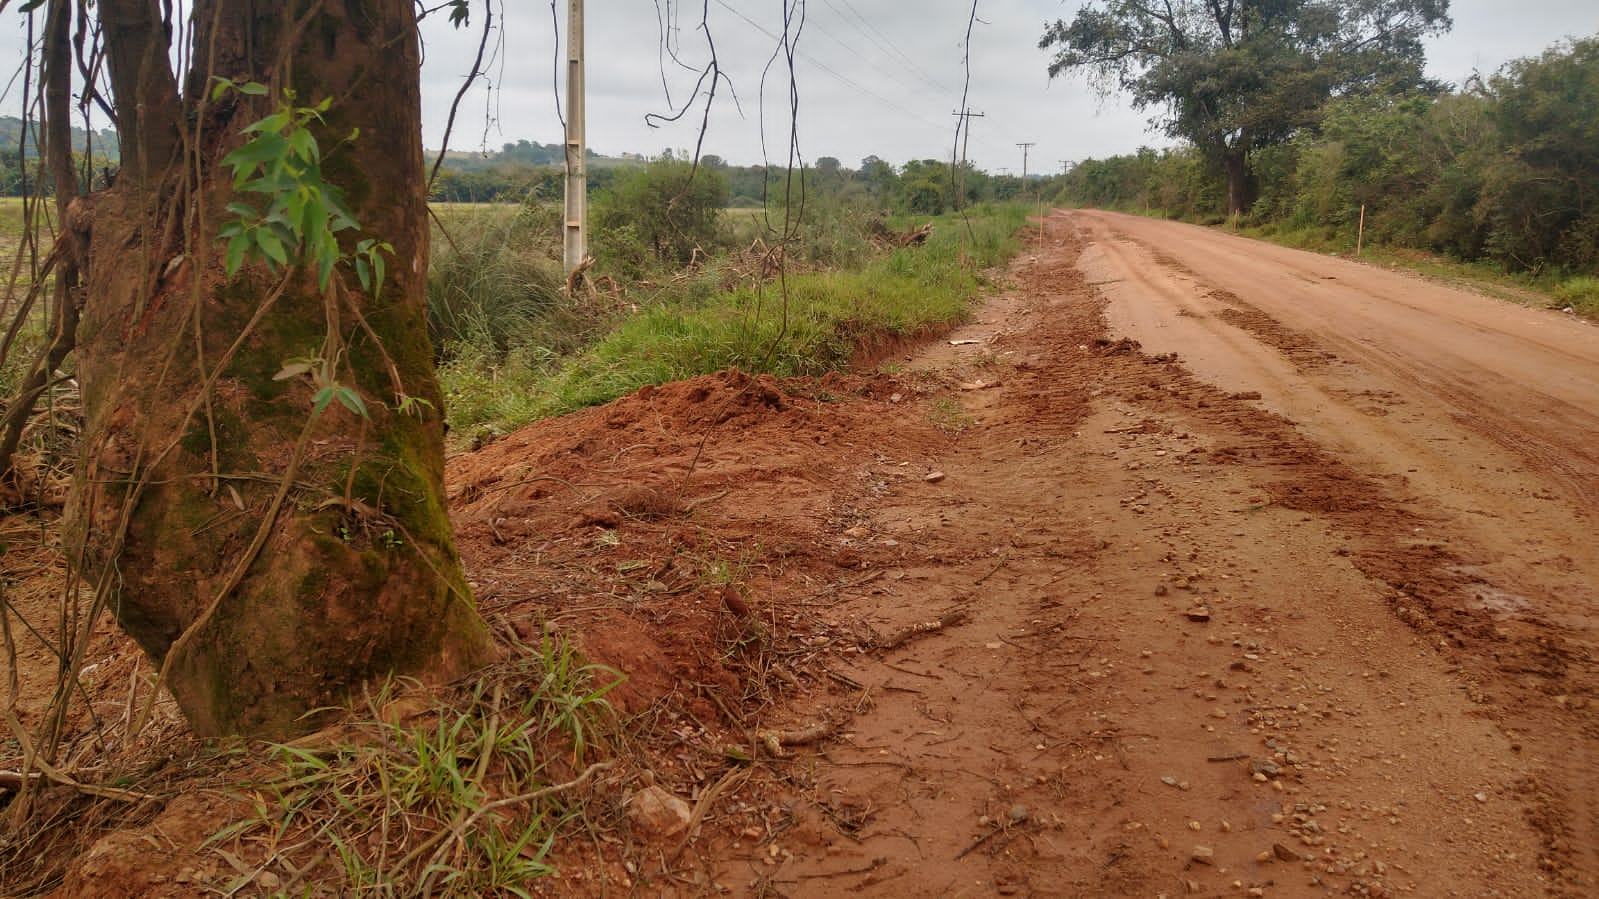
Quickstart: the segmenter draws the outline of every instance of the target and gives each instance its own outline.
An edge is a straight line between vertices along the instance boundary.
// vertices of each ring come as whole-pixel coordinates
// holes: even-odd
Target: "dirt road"
[[[1599,556],[1588,537],[1599,476],[1599,330],[1557,314],[1524,309],[1370,267],[1281,249],[1202,229],[1099,213],[1055,213],[1046,245],[1017,269],[1020,284],[942,348],[908,361],[959,400],[965,427],[947,447],[879,442],[861,477],[876,490],[838,542],[890,548],[886,578],[831,610],[866,617],[883,634],[955,609],[967,620],[893,652],[857,655],[816,715],[851,713],[845,738],[811,759],[783,828],[708,853],[719,882],[790,895],[1352,895],[1485,896],[1591,895],[1599,886],[1595,708]]]

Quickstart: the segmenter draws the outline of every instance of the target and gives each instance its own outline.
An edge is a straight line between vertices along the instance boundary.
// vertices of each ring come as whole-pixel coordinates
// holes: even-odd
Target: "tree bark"
[[[1224,150],[1222,158],[1227,184],[1227,212],[1228,216],[1247,213],[1252,205],[1251,186],[1248,172],[1247,157],[1244,150],[1229,148]]]
[[[165,61],[165,28],[148,0],[100,0],[107,40],[134,44],[107,47],[123,148],[133,147],[135,172],[95,199],[78,354],[86,427],[64,533],[79,570],[129,634],[155,659],[196,734],[282,736],[319,726],[318,714],[369,682],[393,674],[450,679],[488,660],[493,650],[462,576],[443,499],[442,404],[425,327],[424,294],[428,246],[420,129],[419,50],[413,0],[201,0],[192,5],[197,61],[181,95]],[[239,130],[275,111],[272,98],[233,94],[211,101],[211,75],[293,89],[297,106],[333,98],[319,137],[324,180],[341,188],[361,227],[339,235],[345,251],[367,236],[393,244],[381,293],[371,296],[342,271],[324,292],[313,273],[274,274],[257,265],[226,278],[215,234],[238,196],[219,160],[244,141]],[[308,377],[273,378],[290,359],[320,356],[336,363],[336,380],[362,397],[368,418],[335,403],[313,414],[314,385]],[[426,401],[401,412],[402,396]]]

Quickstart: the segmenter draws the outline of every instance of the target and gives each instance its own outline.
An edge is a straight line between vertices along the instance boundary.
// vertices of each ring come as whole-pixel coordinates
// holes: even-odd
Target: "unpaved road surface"
[[[556,847],[560,876],[529,887],[550,896],[1599,896],[1599,601],[1594,509],[1599,492],[1599,328],[1366,266],[1281,249],[1197,228],[1099,213],[1055,212],[1041,241],[971,324],[925,348],[904,348],[866,375],[783,381],[727,373],[639,391],[612,404],[527,428],[449,464],[451,506],[463,558],[490,621],[535,645],[550,626],[578,635],[590,657],[629,675],[613,696],[643,764],[617,768],[582,806],[593,836]],[[210,896],[233,872],[198,842],[222,822],[184,819],[178,802],[139,835],[87,856],[60,896]],[[647,782],[666,788],[694,809],[688,830],[650,827],[627,808]]]
[[[941,348],[911,358],[909,368],[942,373],[969,425],[944,449],[879,443],[862,479],[876,489],[850,536],[897,552],[884,578],[835,609],[864,616],[885,632],[956,609],[968,619],[908,645],[835,668],[862,689],[831,692],[852,713],[843,738],[808,759],[783,828],[745,829],[746,840],[711,853],[718,881],[736,890],[797,896],[1592,895],[1599,891],[1595,703],[1599,557],[1591,537],[1599,476],[1599,329],[1554,313],[1522,309],[1411,277],[1174,224],[1088,212],[1053,214],[1043,247],[1016,267],[1019,285]]]

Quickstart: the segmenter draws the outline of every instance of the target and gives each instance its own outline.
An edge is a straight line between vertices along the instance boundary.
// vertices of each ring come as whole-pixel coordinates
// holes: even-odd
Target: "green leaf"
[[[280,239],[271,229],[261,228],[255,232],[255,242],[265,256],[281,266],[288,266],[288,256]]]
[[[281,137],[281,132],[290,127],[293,121],[289,113],[280,111],[248,125],[241,129],[241,133],[250,134],[250,133],[273,134]]]
[[[289,137],[290,149],[299,157],[314,163],[320,160],[319,145],[310,130],[303,128],[292,131]]]
[[[364,418],[369,418],[367,409],[359,394],[347,387],[341,386],[336,389],[336,396],[340,403],[352,412]]]
[[[229,240],[226,253],[225,268],[227,276],[231,278],[235,275],[243,263],[245,256],[251,245],[250,234],[242,230]]]
[[[237,86],[239,91],[244,94],[252,96],[266,96],[269,92],[267,86],[259,82],[251,81]]]
[[[236,170],[243,168],[248,170],[252,167],[284,156],[288,149],[288,140],[280,134],[272,133],[258,136],[228,154],[223,160],[223,164]]]
[[[314,395],[313,400],[313,404],[314,413],[319,414],[325,410],[334,397],[335,389],[333,386],[325,386]]]
[[[235,89],[236,85],[232,80],[221,76],[213,76],[212,80],[215,82],[211,95],[211,100],[214,101],[218,100],[231,89]]]
[[[277,381],[289,380],[300,375],[309,373],[312,369],[312,363],[303,361],[296,361],[285,364],[274,376],[272,380]]]
[[[317,259],[318,267],[318,279],[319,289],[325,291],[328,286],[333,268],[337,258],[335,254],[323,254]]]
[[[247,204],[236,202],[231,202],[225,207],[227,212],[240,218],[248,220],[256,218],[259,214],[255,208]]]
[[[360,256],[356,256],[354,261],[359,282],[363,290],[369,292],[371,291],[371,271],[366,259]]]

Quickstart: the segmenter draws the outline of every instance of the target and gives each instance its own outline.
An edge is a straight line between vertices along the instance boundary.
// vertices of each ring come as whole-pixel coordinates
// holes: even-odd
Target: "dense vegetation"
[[[950,163],[933,159],[913,160],[898,168],[874,155],[865,157],[856,169],[847,168],[837,157],[823,156],[806,169],[803,191],[813,194],[835,194],[869,201],[881,209],[935,216],[954,207],[961,174],[964,178],[965,203],[1000,202],[1016,198],[1021,192],[1021,178],[992,175],[970,166],[957,167],[952,180]],[[552,158],[551,146],[523,141],[492,153],[449,153],[432,189],[431,200],[445,203],[559,201],[564,187],[564,170],[559,158]],[[762,165],[734,166],[715,154],[706,154],[697,167],[725,185],[728,207],[758,209],[769,202],[777,203],[797,187],[785,170]],[[676,162],[687,165],[685,153],[668,150],[656,157],[607,157],[590,154],[588,162],[588,191],[593,200],[601,197],[646,165]]]
[[[1599,41],[1599,37],[1561,43],[1537,57],[1517,60],[1487,79],[1474,79],[1458,89],[1340,97],[1324,105],[1314,126],[1301,129],[1290,142],[1255,153],[1249,173],[1258,198],[1241,223],[1352,248],[1364,208],[1366,241],[1424,250],[1541,278],[1563,288],[1578,303],[1599,290],[1599,185]],[[1052,181],[1051,194],[1060,203],[1152,211],[1203,221],[1220,221],[1226,210],[1222,178],[1208,155],[1190,146],[1087,161]]]
[[[1055,50],[1049,76],[1082,73],[1102,92],[1124,92],[1136,108],[1160,108],[1159,119],[1168,135],[1182,139],[1224,170],[1226,177],[1226,208],[1229,213],[1246,210],[1252,200],[1248,172],[1254,154],[1288,141],[1303,128],[1318,121],[1324,104],[1332,97],[1383,96],[1424,86],[1422,38],[1449,30],[1448,0],[1275,0],[1266,3],[1169,0],[1162,5],[1118,0],[1083,4],[1070,22],[1059,20],[1047,27],[1039,46]]]

